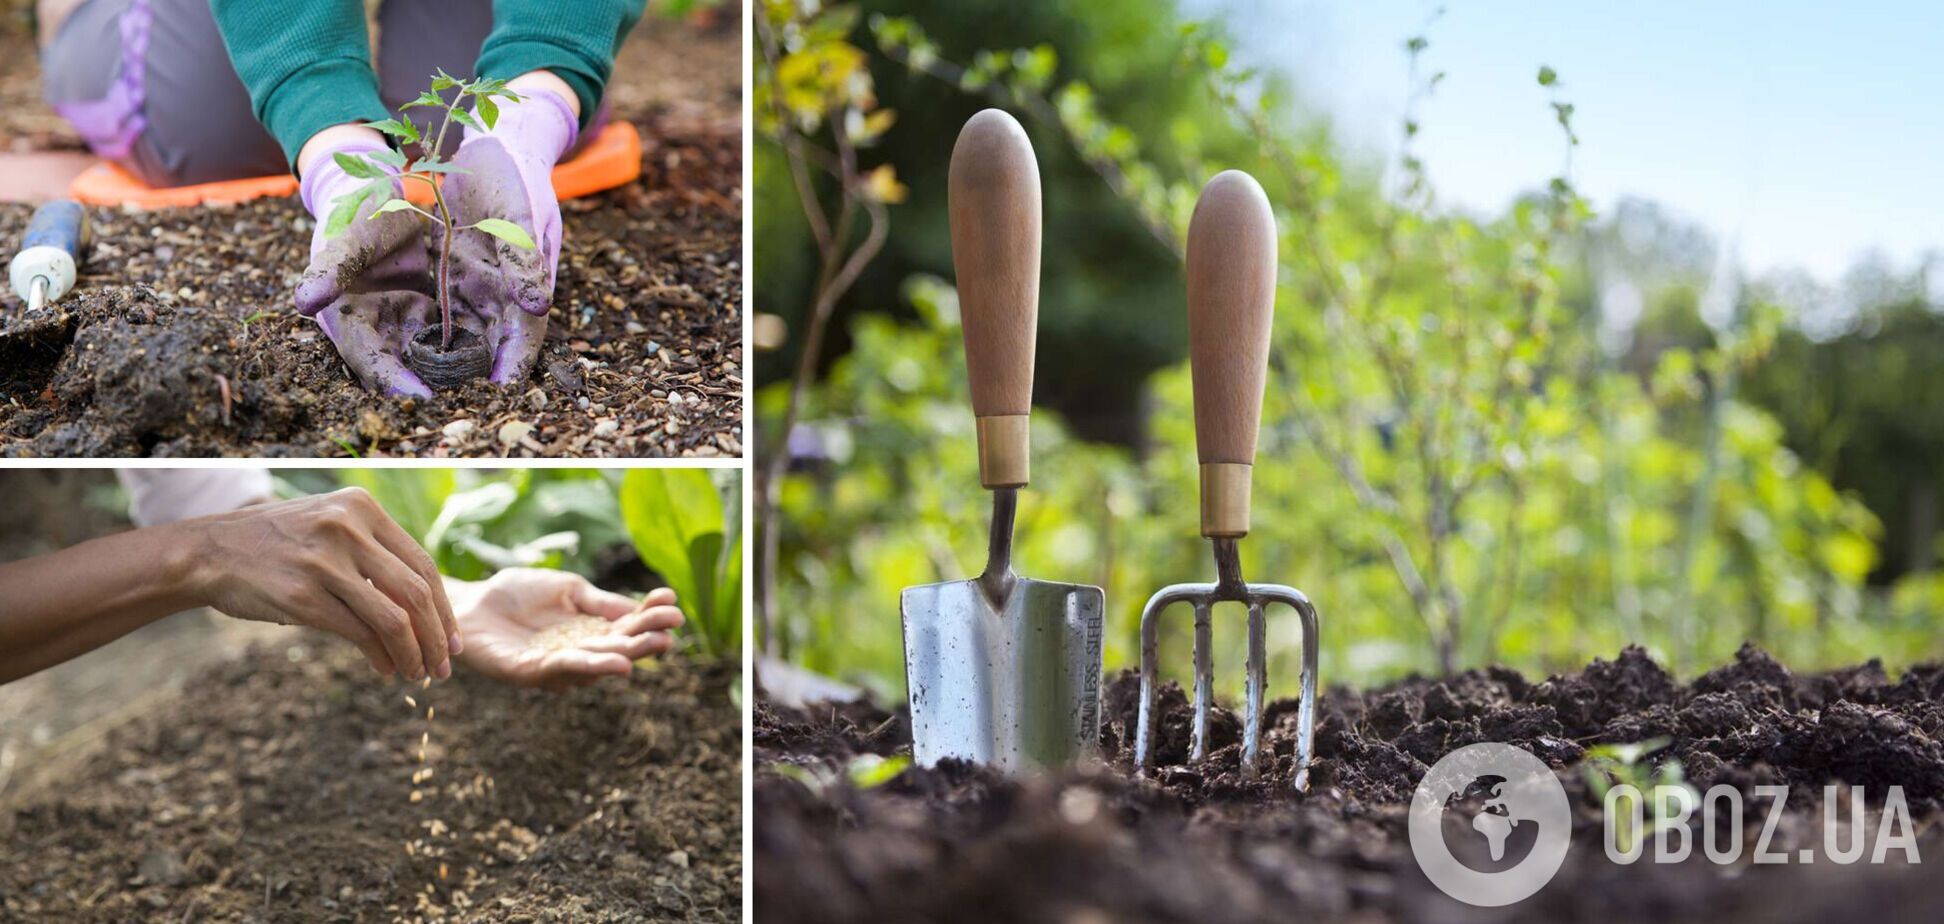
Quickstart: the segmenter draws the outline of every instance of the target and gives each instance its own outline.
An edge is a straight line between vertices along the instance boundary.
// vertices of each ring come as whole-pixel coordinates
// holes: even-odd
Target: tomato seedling
[[[449,256],[452,237],[458,231],[479,230],[521,248],[531,249],[536,245],[527,232],[511,221],[494,217],[481,218],[469,224],[457,226],[442,191],[441,176],[468,172],[441,155],[447,132],[454,121],[482,132],[493,130],[499,115],[498,99],[518,103],[523,97],[507,88],[505,80],[484,77],[464,82],[440,70],[433,77],[429,89],[401,108],[401,118],[370,123],[370,127],[396,139],[399,145],[420,144],[420,155],[410,162],[398,149],[366,154],[334,153],[334,160],[349,176],[371,181],[338,201],[325,222],[326,239],[344,232],[369,200],[378,204],[366,220],[397,211],[411,211],[442,227],[436,267],[435,289],[441,322],[441,349],[450,349],[453,329],[449,289]],[[396,180],[425,182],[433,194],[433,211],[428,211],[398,195]],[[425,127],[428,131],[435,119],[439,125],[428,146],[425,133],[407,111],[422,107],[435,110]],[[463,108],[468,97],[473,101],[473,112]],[[448,102],[443,94],[449,90],[457,91]]]

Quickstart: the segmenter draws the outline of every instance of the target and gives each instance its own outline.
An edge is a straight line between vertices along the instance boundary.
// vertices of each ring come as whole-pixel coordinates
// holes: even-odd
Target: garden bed
[[[1693,786],[1783,784],[1792,788],[1771,848],[1794,858],[1801,847],[1821,851],[1822,785],[1832,781],[1866,786],[1874,806],[1888,784],[1903,785],[1924,859],[1944,858],[1944,667],[1917,667],[1893,683],[1876,664],[1798,678],[1758,649],[1744,648],[1734,662],[1680,686],[1637,648],[1573,674],[1534,683],[1509,670],[1471,671],[1442,682],[1418,679],[1359,694],[1332,689],[1321,703],[1311,792],[1292,791],[1294,702],[1273,703],[1262,778],[1247,781],[1237,773],[1239,722],[1231,711],[1216,712],[1209,758],[1185,765],[1191,709],[1177,685],[1164,687],[1155,779],[1133,779],[1126,744],[1133,727],[1139,678],[1125,672],[1109,684],[1101,734],[1107,767],[1020,782],[962,764],[909,770],[867,789],[839,781],[859,756],[909,753],[907,719],[860,704],[790,710],[759,703],[756,713],[754,866],[757,919],[764,922],[917,921],[1173,922],[1515,920],[1935,920],[1944,914],[1944,880],[1893,865],[1749,865],[1769,800],[1749,795],[1742,863],[1717,867],[1696,855],[1686,863],[1615,865],[1602,853],[1599,805],[1578,769],[1589,747],[1666,736]],[[1504,909],[1477,909],[1445,898],[1420,873],[1409,850],[1405,819],[1411,794],[1428,765],[1453,749],[1484,740],[1524,746],[1559,770],[1574,811],[1573,845],[1559,874],[1538,895]]]
[[[503,390],[480,382],[424,402],[383,399],[362,390],[314,323],[294,314],[291,294],[307,260],[312,222],[294,198],[150,213],[93,209],[97,244],[75,292],[36,318],[10,298],[0,310],[0,456],[362,455],[367,456],[734,456],[742,454],[740,49],[734,30],[704,29],[658,20],[643,25],[623,48],[610,94],[616,116],[636,123],[644,142],[642,178],[623,188],[564,204],[561,266],[545,345],[529,379]],[[62,148],[64,139],[33,128],[45,121],[0,114],[14,149]],[[0,241],[17,242],[32,207],[0,204]],[[24,39],[10,38],[0,48],[32,59]],[[9,86],[24,79],[18,68],[7,69]]]
[[[264,648],[223,665],[57,766],[41,766],[0,808],[0,920],[332,922],[410,920],[519,922],[734,921],[741,910],[741,724],[730,690],[740,666],[679,660],[559,696],[511,689],[463,673],[432,689],[379,682],[345,645],[319,638],[315,643]]]

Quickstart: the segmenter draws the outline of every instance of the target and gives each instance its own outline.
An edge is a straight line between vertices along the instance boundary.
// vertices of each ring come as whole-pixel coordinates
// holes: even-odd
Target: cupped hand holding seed
[[[330,631],[355,643],[381,675],[396,673],[409,680],[450,677],[450,657],[462,650],[457,623],[442,580],[431,557],[362,489],[351,489],[254,507],[173,525],[187,533],[193,550],[189,582],[203,602],[233,617],[286,624],[303,624]]]
[[[460,663],[492,679],[518,686],[556,690],[588,684],[604,676],[629,674],[635,660],[669,651],[675,642],[669,631],[685,622],[672,590],[661,587],[639,601],[600,589],[573,573],[539,569],[507,569],[480,583],[449,581],[455,612],[467,642]]]

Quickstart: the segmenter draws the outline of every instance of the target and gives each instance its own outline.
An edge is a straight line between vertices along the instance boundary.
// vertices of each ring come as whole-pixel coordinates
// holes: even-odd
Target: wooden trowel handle
[[[1215,175],[1204,187],[1192,217],[1187,240],[1187,284],[1194,409],[1199,460],[1201,464],[1202,534],[1210,538],[1245,536],[1249,529],[1251,469],[1256,449],[1263,397],[1277,273],[1277,229],[1266,194],[1249,174],[1232,170]]]
[[[1018,122],[1004,111],[989,108],[974,115],[964,126],[954,146],[949,175],[948,210],[968,372],[979,437],[981,481],[986,488],[1020,487],[1029,482],[1029,420],[1035,352],[1042,228],[1040,179],[1030,140]]]

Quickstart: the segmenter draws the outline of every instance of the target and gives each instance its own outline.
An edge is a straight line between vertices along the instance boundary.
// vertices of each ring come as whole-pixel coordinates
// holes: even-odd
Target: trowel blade
[[[951,757],[991,766],[1008,773],[1055,768],[1095,757],[1098,747],[1104,594],[1098,587],[1020,578],[1000,609],[973,579],[909,587],[900,597],[915,761],[925,767]]]

